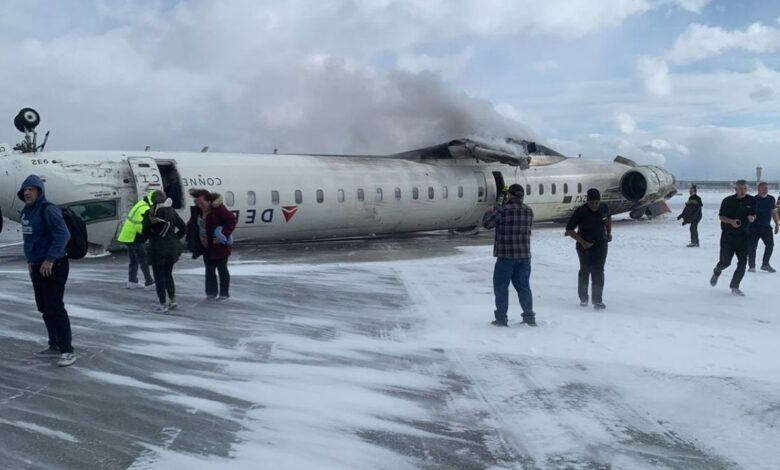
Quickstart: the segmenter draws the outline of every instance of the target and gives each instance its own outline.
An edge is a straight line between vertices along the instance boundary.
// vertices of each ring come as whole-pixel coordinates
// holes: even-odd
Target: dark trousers
[[[166,304],[166,291],[169,298],[172,302],[175,298],[175,286],[172,273],[175,262],[166,260],[164,264],[160,264],[152,266],[156,282],[155,285],[156,291],[160,304]]]
[[[699,244],[698,225],[701,219],[697,218],[692,221],[690,225],[691,244]]]
[[[744,276],[746,269],[749,244],[748,236],[745,234],[730,234],[723,231],[720,241],[720,260],[714,269],[714,273],[719,275],[722,271],[730,265],[735,253],[737,257],[737,267],[732,277],[730,284],[730,288],[739,288],[740,283]]]
[[[210,259],[208,253],[204,253],[203,258],[206,272],[205,275],[205,285],[206,295],[210,297],[229,297],[230,275],[227,266],[228,258],[213,260]],[[219,275],[219,289],[217,283],[217,271]]]
[[[580,268],[578,274],[578,294],[581,302],[588,302],[588,286],[590,280],[592,283],[592,299],[593,303],[601,303],[605,279],[604,276],[604,267],[608,251],[608,241],[597,241],[589,249],[585,249],[580,243],[577,243],[576,248],[580,264]]]
[[[495,319],[500,322],[506,323],[508,320],[507,314],[508,308],[508,288],[510,281],[518,294],[520,304],[523,310],[522,318],[527,318],[534,319],[532,294],[529,283],[531,268],[531,262],[530,258],[521,259],[497,258],[494,269],[493,282],[496,309],[495,312]]]
[[[146,248],[144,243],[127,243],[128,250],[129,264],[128,281],[132,283],[138,283],[138,269],[140,268],[143,274],[145,285],[151,285],[154,281],[150,273],[146,253]]]
[[[748,264],[750,268],[755,268],[756,264],[756,257],[758,244],[759,240],[763,241],[765,247],[762,266],[768,265],[773,251],[774,243],[774,234],[771,226],[764,226],[760,227],[751,228],[749,243]]]
[[[50,277],[45,277],[40,274],[40,265],[33,265],[30,274],[33,286],[37,308],[42,314],[48,335],[48,343],[51,348],[58,349],[63,353],[73,353],[73,348],[71,342],[71,329],[68,314],[65,308],[63,299],[65,287],[69,273],[69,263],[67,258],[62,258],[55,261]]]

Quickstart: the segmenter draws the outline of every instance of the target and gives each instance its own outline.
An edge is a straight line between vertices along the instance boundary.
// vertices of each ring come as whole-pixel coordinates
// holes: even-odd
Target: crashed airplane
[[[26,107],[14,119],[15,127],[24,134],[24,139],[12,148],[0,143],[0,214],[18,222],[23,202],[16,197],[19,184],[31,173],[44,178],[48,199],[79,214],[87,224],[91,249],[97,252],[112,248],[123,220],[134,203],[151,189],[163,189],[184,218],[188,216],[188,189],[198,187],[221,193],[227,207],[237,215],[236,240],[287,241],[357,237],[449,229],[458,234],[475,232],[486,209],[495,203],[504,187],[516,183],[526,187],[526,202],[534,210],[536,222],[567,220],[573,210],[584,202],[587,188],[597,188],[614,213],[629,212],[634,219],[668,212],[664,201],[676,193],[674,175],[657,166],[641,166],[619,155],[613,162],[568,158],[535,142],[507,139],[493,142],[461,139],[421,149],[386,156],[246,154],[139,151],[44,151],[46,140],[38,146],[36,128],[41,121],[38,112]]]

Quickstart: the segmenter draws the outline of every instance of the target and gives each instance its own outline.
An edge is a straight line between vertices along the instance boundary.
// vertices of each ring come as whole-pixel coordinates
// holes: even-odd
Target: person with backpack
[[[154,285],[155,281],[152,277],[148,266],[146,249],[145,244],[146,240],[142,237],[142,226],[144,215],[152,206],[151,197],[155,190],[152,190],[132,207],[126,219],[123,224],[119,235],[117,241],[126,245],[128,250],[129,265],[128,272],[128,281],[126,285],[128,289],[150,288]],[[144,286],[140,285],[138,281],[138,272],[139,266],[143,274],[144,280]]]
[[[177,307],[175,296],[175,286],[172,274],[174,265],[179,259],[181,251],[180,240],[186,235],[187,227],[185,223],[170,205],[170,201],[162,191],[158,190],[151,195],[152,206],[144,215],[142,226],[142,234],[149,241],[148,258],[154,272],[159,303],[152,311],[159,313],[164,313]],[[166,291],[170,302],[166,302]]]
[[[232,235],[237,223],[236,217],[223,203],[221,195],[202,189],[192,189],[188,192],[196,204],[191,207],[191,214],[188,224],[188,246],[194,259],[202,255],[206,271],[205,276],[205,288],[207,300],[225,300],[229,299],[230,276],[227,265],[228,259],[232,252]],[[219,275],[219,284],[217,280],[217,271]]]
[[[72,365],[76,360],[72,343],[71,327],[68,314],[63,301],[65,288],[69,272],[69,262],[65,251],[71,236],[61,209],[46,200],[43,181],[36,175],[30,175],[23,182],[16,196],[26,204],[21,212],[21,217],[24,251],[34,292],[37,309],[42,314],[48,335],[48,347],[34,355],[45,358],[58,358],[57,365],[63,367]]]

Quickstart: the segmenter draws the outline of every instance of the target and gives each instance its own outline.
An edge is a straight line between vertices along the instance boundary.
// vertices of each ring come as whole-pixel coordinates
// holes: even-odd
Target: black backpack
[[[72,259],[81,259],[88,253],[88,239],[86,225],[84,221],[76,214],[68,208],[61,208],[63,219],[70,233],[70,238],[66,246],[65,250],[67,258]],[[41,207],[41,217],[45,226],[48,227],[44,213],[47,207],[55,204],[48,202]]]

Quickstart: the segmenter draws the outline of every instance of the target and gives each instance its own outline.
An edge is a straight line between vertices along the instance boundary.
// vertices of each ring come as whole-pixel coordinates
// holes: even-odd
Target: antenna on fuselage
[[[207,145],[203,147],[200,152],[203,153],[204,153],[208,152],[209,146]]]
[[[48,138],[48,131],[43,144],[39,148],[37,145],[37,134],[34,129],[40,124],[40,116],[38,112],[31,108],[22,108],[13,121],[16,129],[25,134],[24,140],[16,145],[13,149],[26,153],[34,153],[38,150],[42,150]]]
[[[151,146],[149,145],[147,145],[144,150],[146,152],[148,152],[151,148]]]

